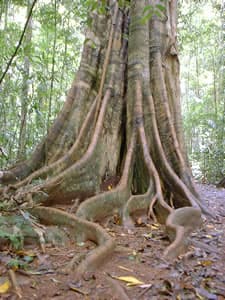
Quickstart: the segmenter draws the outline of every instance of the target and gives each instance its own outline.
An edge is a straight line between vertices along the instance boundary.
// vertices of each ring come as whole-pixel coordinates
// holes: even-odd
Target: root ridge
[[[94,270],[103,263],[101,262],[106,259],[112,254],[115,247],[115,243],[111,236],[99,225],[82,219],[78,217],[58,209],[50,207],[39,206],[34,208],[30,209],[30,213],[37,217],[42,221],[49,224],[56,225],[65,225],[73,228],[76,236],[78,240],[84,241],[89,240],[95,242],[98,246],[88,254],[86,258],[82,261],[76,270],[76,274],[79,276],[83,275],[87,270]]]

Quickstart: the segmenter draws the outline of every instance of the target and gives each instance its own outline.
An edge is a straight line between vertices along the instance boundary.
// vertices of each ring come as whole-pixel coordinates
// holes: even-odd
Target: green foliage
[[[18,250],[23,248],[23,235],[19,233],[21,232],[11,234],[11,233],[6,232],[0,229],[0,238],[3,238],[9,240],[11,245],[14,248],[12,249]]]
[[[156,16],[160,18],[161,19],[165,18],[166,8],[165,3],[164,5],[160,4],[152,5],[149,4],[148,6],[147,4],[143,10],[143,15],[141,19],[141,23],[144,24],[150,20],[153,16]],[[163,2],[167,2],[165,1],[160,1]]]
[[[0,168],[12,164],[13,161],[19,159],[18,155],[20,138],[20,132],[22,124],[23,112],[26,112],[25,149],[24,156],[27,156],[38,142],[46,133],[48,128],[61,108],[68,90],[72,81],[80,60],[81,48],[83,41],[83,36],[81,32],[83,29],[81,22],[88,18],[84,9],[81,9],[83,1],[56,1],[56,10],[53,1],[42,0],[38,2],[32,17],[32,28],[26,32],[23,43],[0,88],[0,143],[1,153],[5,154],[0,156]],[[31,1],[11,1],[3,6],[2,14],[0,20],[0,75],[2,74],[18,42],[24,25],[26,21],[26,17]],[[52,99],[51,111],[49,111],[49,100]],[[56,37],[55,48],[53,43]]]
[[[189,155],[194,174],[197,178],[207,182],[216,183],[225,173],[225,140],[224,136],[225,124],[224,69],[225,67],[223,41],[221,29],[224,22],[222,15],[221,8],[217,6],[217,2],[204,1],[204,6],[200,3],[189,3],[183,2],[180,8],[179,37],[181,53],[181,76],[182,98],[184,120],[184,124]]]
[[[28,262],[24,262],[23,260],[16,258],[15,259],[11,259],[7,264],[8,268],[17,269],[27,269],[28,267]]]
[[[130,7],[130,1],[126,0],[119,0],[118,3],[119,3],[119,7]]]

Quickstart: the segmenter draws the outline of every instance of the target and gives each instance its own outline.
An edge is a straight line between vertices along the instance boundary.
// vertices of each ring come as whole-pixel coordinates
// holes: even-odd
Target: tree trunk
[[[187,162],[181,123],[179,76],[179,64],[176,40],[176,10],[177,4],[175,0],[168,1],[161,17],[154,15],[148,22],[143,22],[143,11],[147,4],[153,5],[156,10],[160,2],[155,1],[135,0],[130,1],[130,7],[118,7],[117,1],[109,0],[109,11],[107,15],[99,15],[95,12],[92,13],[92,26],[87,30],[81,63],[63,108],[46,137],[37,147],[30,159],[0,174],[3,184],[15,180],[18,181],[7,188],[2,188],[1,192],[10,203],[16,202],[34,206],[30,211],[43,220],[56,224],[65,224],[76,227],[78,238],[94,240],[100,246],[80,265],[79,272],[83,273],[88,265],[95,266],[112,251],[114,243],[101,227],[94,222],[111,215],[115,210],[119,212],[125,226],[132,226],[132,220],[130,216],[138,210],[149,212],[149,216],[165,224],[172,242],[165,252],[168,257],[177,256],[183,248],[186,236],[201,223],[201,212],[211,214],[201,201],[195,189]],[[71,201],[78,198],[81,203],[74,216],[50,207],[59,202]],[[41,203],[42,207],[34,207]]]
[[[30,61],[31,44],[32,36],[32,17],[31,17],[28,24],[27,29],[27,31],[24,40],[24,60],[23,75],[23,79],[21,97],[21,108],[20,115],[21,113],[20,122],[19,138],[18,145],[17,160],[21,161],[25,159],[26,155],[26,149],[27,127],[27,123],[28,103],[29,91]],[[29,15],[31,6],[31,2],[32,1],[28,0],[27,5],[27,18]]]

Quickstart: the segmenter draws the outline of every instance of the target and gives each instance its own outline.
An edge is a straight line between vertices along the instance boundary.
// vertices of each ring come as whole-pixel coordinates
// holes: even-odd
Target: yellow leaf
[[[119,277],[114,277],[117,279],[121,281],[123,281],[127,283],[127,286],[141,285],[145,283],[132,276],[121,276]]]
[[[207,238],[212,239],[213,238],[212,235],[206,235]]]
[[[110,184],[108,187],[108,190],[111,190],[112,188],[112,186]]]
[[[199,263],[203,266],[211,266],[212,265],[212,261],[210,260],[205,260],[200,262]]]
[[[7,280],[2,284],[0,286],[0,294],[4,294],[5,293],[9,290],[10,286],[10,282],[11,281]]]
[[[18,250],[16,253],[17,255],[22,256],[26,256],[33,257],[37,256],[36,253],[35,253],[32,251]]]
[[[153,230],[159,229],[159,225],[157,224],[152,224],[151,227],[152,231]]]

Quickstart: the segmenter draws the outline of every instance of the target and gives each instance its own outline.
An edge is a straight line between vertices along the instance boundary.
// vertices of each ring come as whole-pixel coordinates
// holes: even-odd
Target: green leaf
[[[160,11],[156,10],[155,10],[154,14],[159,17],[161,18],[163,15]]]
[[[154,12],[153,11],[149,13],[140,19],[140,23],[143,24],[147,23],[152,17]]]
[[[143,14],[144,14],[148,11],[153,11],[154,9],[153,5],[146,5],[143,10]]]
[[[166,7],[160,4],[158,4],[157,3],[156,8],[163,12],[166,10]]]
[[[126,0],[119,0],[118,4],[119,2],[119,5],[120,8],[126,7],[129,7],[130,6],[130,2]]]
[[[27,263],[21,260],[17,259],[11,259],[7,264],[8,267],[16,270],[17,269],[26,269],[28,267]]]

